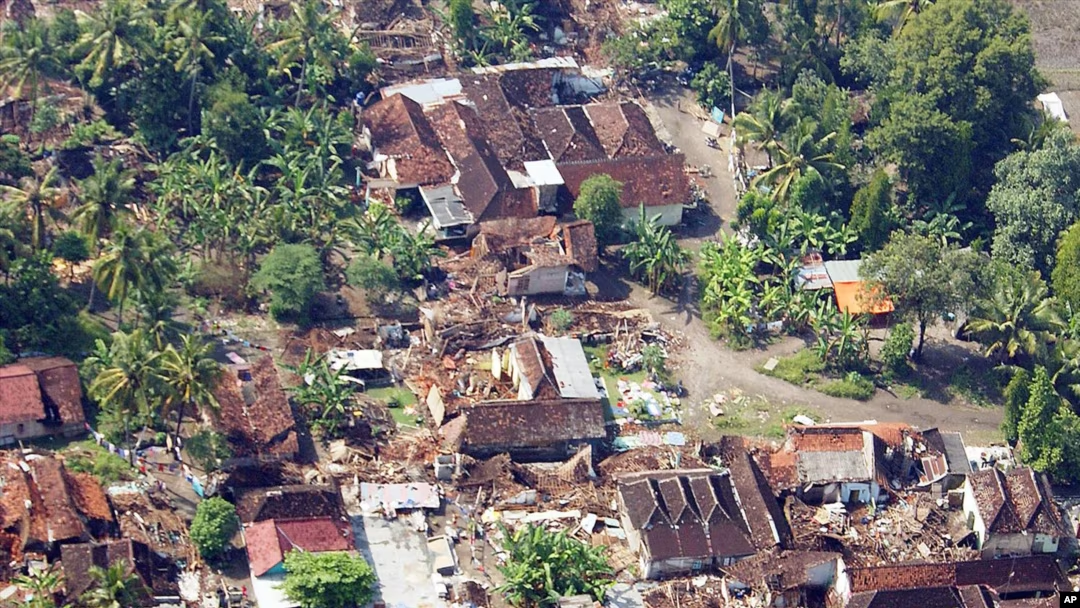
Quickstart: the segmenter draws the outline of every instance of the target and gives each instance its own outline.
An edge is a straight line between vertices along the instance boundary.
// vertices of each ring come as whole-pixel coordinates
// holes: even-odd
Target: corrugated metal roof
[[[456,79],[437,78],[422,81],[390,86],[382,88],[380,92],[385,99],[395,94],[400,94],[422,105],[438,105],[449,99],[462,97],[462,89],[460,81]]]
[[[579,67],[573,57],[551,57],[531,62],[518,62],[492,66],[474,67],[471,71],[476,74],[489,74],[531,69],[554,68],[564,68],[575,69]]]
[[[420,188],[421,196],[433,218],[435,227],[440,229],[455,226],[473,224],[473,219],[461,200],[454,191],[453,186],[448,185],[431,188]]]
[[[827,272],[830,280],[834,283],[855,282],[860,282],[863,280],[859,274],[859,270],[862,264],[862,260],[831,260],[824,263]]]
[[[541,336],[545,348],[551,356],[552,367],[562,398],[570,398],[599,399],[600,395],[593,379],[589,365],[580,341],[574,338]]]

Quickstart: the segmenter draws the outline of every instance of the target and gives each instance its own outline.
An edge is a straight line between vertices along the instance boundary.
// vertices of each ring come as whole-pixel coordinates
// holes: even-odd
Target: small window
[[[24,424],[18,424],[17,427],[17,433],[20,434],[24,433]]]

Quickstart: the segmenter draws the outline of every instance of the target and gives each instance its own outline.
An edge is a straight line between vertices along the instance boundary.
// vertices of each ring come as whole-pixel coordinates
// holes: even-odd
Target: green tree
[[[715,108],[727,109],[730,103],[731,85],[729,76],[717,63],[706,63],[690,82],[690,88],[696,93],[698,102],[707,108]]]
[[[211,472],[216,471],[220,468],[222,461],[226,460],[232,456],[232,451],[226,436],[208,429],[202,429],[186,440],[185,448],[190,457],[194,460],[206,471]]]
[[[1019,456],[1022,461],[1038,471],[1051,473],[1062,463],[1064,447],[1062,443],[1061,430],[1055,419],[1062,406],[1062,401],[1056,392],[1046,369],[1039,365],[1035,369],[1029,388],[1029,399],[1025,405],[1018,424]]]
[[[93,375],[88,387],[88,394],[98,405],[101,412],[116,433],[122,432],[126,441],[132,422],[149,422],[153,412],[152,404],[165,396],[160,364],[161,353],[155,350],[145,333],[140,328],[128,333],[118,331],[112,334],[111,343],[107,346],[99,340],[94,352],[85,362],[85,366]]]
[[[150,599],[151,592],[133,568],[125,562],[118,561],[105,568],[97,566],[90,566],[89,572],[92,582],[92,586],[79,600],[88,608],[136,608],[143,605],[146,600]]]
[[[5,28],[3,43],[0,47],[0,86],[11,88],[17,97],[21,98],[25,87],[29,86],[31,121],[37,108],[39,89],[43,77],[60,75],[62,67],[57,55],[58,48],[49,41],[49,32],[45,24],[35,18],[24,23],[21,27]]]
[[[975,338],[986,347],[986,355],[1008,363],[1044,361],[1048,355],[1048,344],[1064,327],[1054,300],[1050,299],[1047,286],[1037,271],[1024,271],[1011,268],[999,263],[994,274],[995,280],[988,296],[978,301],[968,320],[968,329]]]
[[[735,116],[733,120],[733,127],[736,131],[737,143],[741,146],[748,142],[758,143],[767,155],[771,166],[778,147],[780,138],[794,120],[793,103],[776,91],[764,90],[755,97],[748,110]]]
[[[301,383],[287,389],[293,396],[294,401],[306,411],[313,426],[322,429],[326,436],[335,438],[339,426],[348,416],[355,392],[355,386],[346,378],[343,369],[332,369],[325,357],[317,356],[309,349],[304,358],[297,367],[286,367],[301,379]]]
[[[476,14],[473,8],[473,0],[449,0],[449,21],[453,31],[455,42],[463,52],[475,48],[476,34]]]
[[[668,227],[658,225],[655,218],[647,218],[644,205],[641,205],[639,220],[636,224],[636,239],[624,247],[620,252],[628,261],[631,274],[645,278],[651,293],[658,294],[666,288],[672,288],[681,282],[682,274],[690,262],[691,254],[680,246]]]
[[[915,336],[914,331],[910,323],[904,322],[893,326],[890,330],[883,346],[880,354],[884,370],[890,374],[902,374],[908,370],[907,361],[913,347]]]
[[[385,299],[386,295],[399,288],[399,277],[392,266],[371,255],[361,255],[354,259],[346,269],[345,273],[349,284],[365,290],[367,297],[372,301],[381,301]]]
[[[607,590],[613,583],[613,572],[607,562],[602,547],[592,547],[568,536],[566,531],[551,532],[541,527],[530,524],[512,532],[504,529],[504,549],[508,554],[506,564],[498,566],[506,581],[497,589],[514,606],[557,607],[560,597],[587,593],[597,601],[603,601]]]
[[[868,354],[868,345],[864,329],[865,319],[853,315],[845,310],[839,316],[820,316],[812,321],[817,337],[816,351],[819,359],[831,368],[842,371],[856,370],[865,367]]]
[[[27,595],[26,604],[28,608],[56,608],[55,596],[61,589],[64,580],[61,573],[54,565],[47,568],[30,568],[27,575],[17,575],[12,579],[12,583]]]
[[[1058,244],[1054,268],[1051,277],[1055,296],[1074,310],[1080,310],[1080,222],[1072,225],[1061,237]]]
[[[892,207],[892,186],[886,173],[879,169],[872,176],[870,182],[855,193],[850,210],[851,220],[849,226],[858,236],[858,242],[864,251],[871,252],[880,249],[888,239],[894,223],[891,211]]]
[[[63,217],[60,208],[63,202],[59,189],[54,186],[57,180],[57,169],[54,165],[41,179],[31,176],[20,179],[17,187],[0,185],[0,193],[5,194],[5,203],[15,207],[28,215],[31,223],[31,246],[36,251],[44,246],[47,231],[46,220],[51,219],[55,221]]]
[[[214,496],[198,504],[190,529],[190,538],[202,557],[208,560],[215,560],[221,557],[227,549],[232,538],[239,529],[239,520],[234,506],[222,498]]]
[[[810,119],[802,119],[786,135],[786,143],[776,145],[776,158],[772,167],[752,179],[752,186],[766,185],[771,187],[771,196],[778,201],[787,201],[793,185],[806,175],[816,173],[824,177],[838,171],[842,171],[846,168],[835,160],[835,154],[826,148],[836,136],[835,131],[819,137],[817,133],[818,124]]]
[[[992,249],[994,257],[1017,266],[1039,270],[1045,276],[1049,276],[1054,265],[1055,246],[1062,231],[1080,218],[1080,146],[1070,132],[1059,132],[1051,135],[1040,150],[1015,152],[997,164],[995,170],[998,180],[991,190],[986,202],[987,208],[993,213],[996,224]]]
[[[197,86],[204,65],[209,64],[215,57],[210,47],[224,41],[223,37],[215,32],[209,20],[211,16],[205,12],[189,11],[178,15],[175,19],[173,37],[167,41],[165,48],[178,56],[173,66],[177,72],[186,74],[190,81],[188,112],[188,134],[195,134],[193,121]]]
[[[160,236],[142,227],[134,228],[123,226],[113,234],[113,238],[107,242],[100,256],[93,265],[92,276],[95,283],[118,308],[118,323],[122,323],[125,303],[132,290],[163,290],[171,281],[176,268],[175,261],[168,250],[169,244]]]
[[[1015,445],[1019,436],[1019,425],[1021,417],[1026,405],[1030,398],[1030,386],[1032,379],[1031,375],[1026,369],[1018,368],[1004,389],[1004,411],[1001,429],[1005,438],[1011,445]]]
[[[947,246],[933,238],[895,231],[883,249],[867,257],[860,270],[862,277],[872,284],[880,285],[872,297],[890,299],[900,316],[912,319],[918,326],[918,343],[915,358],[921,357],[927,327],[939,317],[962,311],[978,293],[979,278],[978,269],[982,262],[977,254]]]
[[[613,243],[617,238],[623,223],[623,215],[620,201],[622,193],[623,184],[603,173],[588,178],[582,182],[579,194],[573,205],[574,214],[579,218],[593,222],[597,240],[601,247]]]
[[[756,0],[717,0],[715,7],[718,21],[708,35],[727,56],[726,66],[731,86],[730,99],[734,100],[734,86],[733,57],[737,46],[741,43],[757,44],[765,40],[769,33],[769,24],[763,13],[761,4]],[[734,114],[734,106],[731,113]]]
[[[253,275],[251,283],[254,288],[271,291],[271,313],[278,318],[291,317],[306,318],[310,306],[317,293],[325,288],[322,266],[318,253],[312,246],[304,244],[283,244],[275,247],[263,260],[257,272]]]
[[[73,275],[75,265],[83,262],[89,259],[90,251],[89,246],[85,237],[79,233],[74,231],[66,231],[57,235],[52,244],[52,251],[55,256],[66,261],[70,265]]]
[[[145,45],[148,26],[152,24],[145,5],[139,0],[108,0],[91,13],[77,12],[80,28],[83,32],[78,45],[83,57],[77,69],[81,73],[86,75],[86,82],[91,88],[100,89],[111,82],[117,70],[135,62],[139,52]]]
[[[45,251],[34,255],[16,260],[12,266],[8,280],[0,285],[0,333],[4,333],[7,346],[17,353],[29,351],[69,352],[67,346],[75,342],[77,305],[70,295],[60,288],[57,278],[52,272],[50,255]]]
[[[13,184],[23,177],[28,177],[34,175],[30,157],[19,148],[19,137],[9,134],[0,136],[0,178]]]
[[[220,365],[210,357],[213,350],[212,344],[204,343],[200,335],[186,334],[181,337],[179,349],[169,344],[162,353],[161,368],[162,378],[170,390],[169,398],[165,403],[166,408],[177,407],[177,416],[176,437],[180,437],[181,427],[186,408],[190,407],[197,412],[203,407],[216,409],[218,404],[213,392],[222,370]]]
[[[287,596],[300,604],[301,608],[347,608],[367,605],[373,597],[377,580],[373,570],[363,557],[334,552],[326,553],[312,553],[296,550],[286,553],[284,564],[286,572],[283,588]]]
[[[214,140],[225,157],[234,164],[253,167],[266,157],[269,151],[264,126],[265,122],[261,113],[246,93],[227,87],[218,86],[210,92],[213,103],[203,116],[203,133]]]
[[[936,107],[933,98],[926,94],[909,92],[889,106],[889,112],[879,126],[870,131],[867,136],[867,146],[882,159],[897,165],[901,177],[908,185],[913,197],[918,200],[944,200],[955,194],[966,197],[970,184],[973,147],[973,128],[970,122],[956,120]]]
[[[96,250],[100,239],[108,236],[120,216],[129,213],[135,189],[135,171],[122,169],[121,159],[117,158],[110,161],[98,155],[92,162],[94,173],[87,178],[77,183],[81,203],[74,212],[71,219],[91,240]]]
[[[266,50],[278,56],[278,68],[287,73],[299,66],[295,104],[300,104],[306,85],[311,81],[332,81],[337,69],[337,64],[341,59],[343,41],[334,23],[337,13],[327,10],[327,5],[317,0],[304,0],[300,2],[290,2],[290,15],[287,21],[274,25],[276,40],[266,45]]]

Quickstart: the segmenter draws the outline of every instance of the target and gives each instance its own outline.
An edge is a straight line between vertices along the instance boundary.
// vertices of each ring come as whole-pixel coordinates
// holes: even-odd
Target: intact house
[[[128,539],[121,539],[98,543],[84,543],[61,546],[62,571],[64,575],[65,596],[69,604],[75,604],[80,597],[92,587],[91,567],[106,569],[115,564],[122,564],[127,574],[135,574],[148,593],[143,598],[143,605],[153,605],[153,598],[175,598],[179,591],[177,582],[178,568],[175,561],[155,552],[146,544]]]
[[[221,466],[225,470],[271,462],[294,460],[299,450],[295,419],[271,357],[267,356],[255,362],[250,368],[229,366],[213,392],[220,406],[217,415],[217,425],[228,441],[232,454]]]
[[[607,436],[601,399],[568,399],[556,397],[547,399],[489,401],[459,407],[459,415],[442,426],[440,431],[445,446],[452,451],[478,458],[486,458],[505,452],[517,461],[560,461],[570,457],[586,446],[598,450]]]
[[[284,520],[270,519],[243,525],[243,534],[249,562],[250,573],[254,577],[262,577],[266,575],[284,575],[284,556],[290,551],[296,550],[310,553],[331,552],[345,552],[353,549],[352,534],[349,523],[329,517],[316,517],[312,518],[292,518]]]
[[[743,505],[751,496],[760,492],[756,484],[749,487],[738,487],[729,472],[710,469],[629,472],[616,477],[619,512],[631,549],[638,555],[642,577],[652,579],[695,573],[730,565],[759,551],[781,547],[785,540],[778,531],[787,526],[773,519],[772,513],[779,513],[778,509],[754,513],[747,512]],[[776,502],[770,494],[757,500]]]
[[[1060,565],[1052,556],[1042,555],[1000,559],[987,559],[957,562],[892,564],[880,566],[843,568],[833,589],[842,604],[857,594],[935,588],[961,588],[971,586],[987,587],[999,600],[1013,600],[1053,596],[1059,591],[1071,589],[1071,585]],[[921,604],[929,607],[938,604]]]
[[[963,510],[969,526],[984,557],[1057,553],[1061,540],[1069,535],[1069,530],[1054,500],[1047,478],[1028,467],[1019,467],[1005,473],[996,468],[983,469],[970,474],[964,491]]]
[[[14,455],[10,453],[0,457],[0,553],[5,559],[0,561],[4,566],[21,561],[25,552],[42,552],[57,558],[62,544],[86,542],[96,537],[104,537],[116,531],[114,514],[103,489],[93,476],[83,473],[70,473],[59,459],[39,454]]]
[[[547,294],[586,295],[585,281],[586,273],[595,271],[598,265],[596,240],[593,223],[583,220],[557,226],[554,216],[542,216],[534,218],[497,220],[480,223],[479,233],[472,243],[471,256],[476,259],[496,259],[505,269],[496,276],[496,286],[499,295],[512,296]]]
[[[785,443],[779,451],[757,455],[773,489],[793,494],[808,503],[878,503],[888,499],[891,484],[902,487],[917,479],[919,470],[918,454],[926,454],[928,449],[918,432],[904,424],[868,422],[860,423],[789,427]]]
[[[385,88],[379,101],[364,110],[359,141],[373,156],[369,168],[393,185],[393,190],[422,199],[430,214],[437,239],[473,237],[476,224],[494,219],[525,218],[564,212],[580,190],[581,183],[593,175],[607,174],[623,184],[622,202],[626,219],[637,221],[641,205],[664,226],[680,223],[684,204],[691,199],[683,155],[669,153],[657,137],[645,111],[634,102],[612,102],[566,105],[560,103],[579,96],[573,83],[582,79],[574,64],[555,67],[524,66],[496,71],[478,69],[453,79],[437,79]]]
[[[726,577],[728,589],[735,594],[751,592],[770,594],[773,599],[771,605],[775,608],[793,608],[803,606],[824,605],[828,592],[833,586],[843,561],[839,553],[820,551],[770,551],[760,553],[729,566],[720,567]]]
[[[67,359],[59,357],[37,357],[21,359],[16,363],[0,367],[0,446],[22,440],[58,434],[72,436],[85,432],[85,416],[82,404],[82,391],[77,369],[74,363]]]

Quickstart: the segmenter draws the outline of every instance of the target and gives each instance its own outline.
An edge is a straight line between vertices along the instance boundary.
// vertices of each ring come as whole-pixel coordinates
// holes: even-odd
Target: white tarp
[[[1037,99],[1043,106],[1045,112],[1056,119],[1065,122],[1069,122],[1061,99],[1056,93],[1052,92],[1038,95]]]

